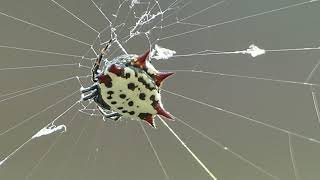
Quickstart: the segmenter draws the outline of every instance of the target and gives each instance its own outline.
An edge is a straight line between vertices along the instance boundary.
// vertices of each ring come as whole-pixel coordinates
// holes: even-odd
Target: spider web
[[[0,9],[1,39],[0,47],[1,57],[0,80],[2,84],[0,91],[1,119],[0,137],[1,149],[0,176],[4,179],[181,179],[283,179],[293,180],[318,179],[320,140],[319,131],[320,115],[318,106],[319,90],[318,67],[320,63],[318,35],[319,29],[319,1],[288,0],[278,1],[234,0],[216,1],[211,0],[191,1],[177,0],[159,1],[155,0],[93,1],[46,1],[35,0],[26,2],[3,1]],[[157,129],[152,129],[143,122],[126,120],[114,122],[102,118],[93,102],[81,102],[79,89],[91,85],[90,69],[101,49],[110,38],[115,40],[107,57],[111,59],[122,54],[141,54],[148,49],[153,49],[152,63],[160,70],[176,72],[175,76],[166,82],[162,88],[163,101],[166,107],[175,117],[174,123],[160,118],[156,120]]]

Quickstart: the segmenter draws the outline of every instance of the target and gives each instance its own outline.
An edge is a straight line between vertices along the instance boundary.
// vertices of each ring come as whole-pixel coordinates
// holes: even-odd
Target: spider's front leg
[[[99,95],[99,85],[96,83],[91,86],[86,88],[82,87],[81,86],[80,90],[82,94],[82,98],[80,98],[84,101],[91,99],[93,99]],[[85,95],[83,94],[88,92],[89,92],[90,92],[89,94]]]
[[[94,83],[96,84],[93,84],[92,86],[85,88],[83,87],[80,89],[81,93],[85,93],[95,90],[99,88],[98,84]]]
[[[99,70],[102,59],[104,55],[106,55],[107,52],[113,40],[114,39],[110,39],[105,48],[102,49],[101,52],[97,58],[92,68],[92,80],[93,82],[97,82],[97,80],[98,82],[97,77],[99,74],[98,70]]]
[[[90,91],[92,92],[86,95],[83,95],[82,93],[82,100],[84,101],[95,98],[95,97],[99,95],[99,90],[97,89],[92,90],[94,91]],[[91,88],[90,86],[89,88]]]

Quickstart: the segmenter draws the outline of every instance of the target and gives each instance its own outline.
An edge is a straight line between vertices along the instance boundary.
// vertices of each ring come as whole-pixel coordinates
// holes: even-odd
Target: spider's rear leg
[[[107,118],[112,120],[117,121],[122,115],[116,112],[114,112],[107,114],[101,107],[97,106],[97,108],[101,114],[102,114],[104,118]]]
[[[99,93],[98,89],[93,90],[90,94],[86,95],[82,95],[82,100],[85,101],[91,99],[92,99],[97,96],[99,95]]]
[[[104,117],[107,118],[113,119],[114,121],[118,120],[121,116],[119,113],[115,112],[108,114],[105,115],[104,113]]]
[[[116,118],[111,118],[115,121],[116,121],[121,118],[121,115],[118,116],[114,117]]]

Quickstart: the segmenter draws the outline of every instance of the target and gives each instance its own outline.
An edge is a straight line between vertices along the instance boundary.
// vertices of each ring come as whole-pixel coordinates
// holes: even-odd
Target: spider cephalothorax
[[[158,72],[148,60],[149,50],[143,56],[133,55],[122,55],[117,57],[110,61],[106,61],[102,71],[98,72],[100,64],[102,59],[103,53],[107,50],[108,46],[106,46],[98,58],[92,70],[93,75],[92,80],[96,83],[88,88],[83,88],[81,92],[85,93],[91,91],[91,93],[83,97],[83,100],[93,99],[97,103],[99,111],[106,117],[115,120],[119,119],[122,116],[131,118],[144,120],[154,127],[154,116],[158,114],[168,118],[172,120],[172,116],[164,109],[161,101],[160,86],[163,80],[174,73],[168,72]],[[107,111],[113,111],[108,114]]]

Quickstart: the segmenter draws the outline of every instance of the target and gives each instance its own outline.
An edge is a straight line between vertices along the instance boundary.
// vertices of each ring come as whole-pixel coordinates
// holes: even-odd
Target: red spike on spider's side
[[[152,115],[148,115],[145,119],[145,121],[151,125],[151,126],[155,128],[154,119]]]
[[[154,78],[155,82],[157,86],[160,86],[163,81],[170,76],[174,74],[173,72],[160,72],[156,74]]]
[[[97,77],[100,84],[102,84],[102,83],[106,85],[104,86],[109,86],[111,82],[111,80],[110,76],[106,75],[102,75],[104,74],[100,75]]]
[[[173,116],[161,106],[162,105],[158,102],[155,106],[156,107],[154,107],[157,112],[157,114],[161,115],[169,119],[173,120]]]
[[[146,62],[148,59],[148,55],[149,57],[150,50],[147,50],[143,55],[139,56],[135,62],[134,63],[141,68],[145,67],[146,66]]]
[[[122,73],[123,69],[121,68],[122,67],[116,64],[112,64],[108,69],[108,71],[117,75],[118,76],[120,76]]]

